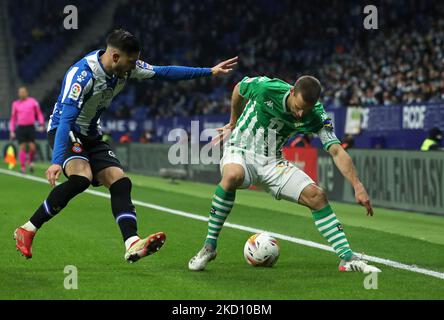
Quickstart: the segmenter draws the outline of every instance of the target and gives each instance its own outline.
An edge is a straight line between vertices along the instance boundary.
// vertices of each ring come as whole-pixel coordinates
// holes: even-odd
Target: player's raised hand
[[[217,145],[222,142],[223,144],[229,136],[230,136],[232,131],[235,127],[236,126],[230,123],[229,123],[224,126],[225,127],[218,128],[216,129],[218,133],[218,136],[214,137],[211,142],[213,146],[214,145]]]
[[[60,165],[56,164],[52,164],[46,171],[46,177],[52,187],[55,187],[56,180],[58,179],[62,171],[62,167]]]
[[[238,60],[238,59],[237,55],[236,57],[226,60],[218,64],[212,68],[211,67],[212,75],[215,76],[223,74],[227,74],[230,73],[237,64]]]
[[[367,211],[367,215],[369,216],[373,216],[374,212],[370,202],[370,199],[367,192],[361,182],[354,188],[355,190],[355,196],[356,202],[365,207]]]

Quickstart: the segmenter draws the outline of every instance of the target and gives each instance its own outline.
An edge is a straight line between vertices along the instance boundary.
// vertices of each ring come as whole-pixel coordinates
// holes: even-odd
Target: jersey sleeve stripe
[[[75,75],[79,68],[77,67],[73,67],[68,73],[65,80],[65,84],[63,96],[62,101],[63,104],[69,91],[71,87],[72,81]]]

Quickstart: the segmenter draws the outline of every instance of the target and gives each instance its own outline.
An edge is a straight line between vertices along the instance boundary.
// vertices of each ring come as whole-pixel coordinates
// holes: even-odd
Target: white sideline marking
[[[332,252],[335,252],[331,247],[315,242],[293,237],[287,235],[271,232],[264,230],[241,225],[226,222],[224,226],[235,229],[253,233],[266,232],[279,239],[310,247]],[[362,255],[363,260],[374,262],[395,268],[422,274],[441,279],[444,279],[444,273],[423,268],[418,267],[414,265],[408,265],[391,260],[367,255]],[[133,203],[140,206],[188,218],[207,222],[209,218],[202,216],[182,211],[168,208],[136,200],[133,200]],[[45,179],[29,175],[3,169],[0,168],[0,173],[39,182],[48,183]],[[110,198],[109,194],[88,189],[85,192],[99,197]],[[357,254],[361,256],[358,252]]]

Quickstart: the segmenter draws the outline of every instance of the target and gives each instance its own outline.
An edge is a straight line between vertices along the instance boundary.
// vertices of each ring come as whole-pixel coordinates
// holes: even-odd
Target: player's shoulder
[[[290,84],[283,80],[277,78],[273,78],[269,80],[268,80],[266,84],[266,88],[270,91],[274,93],[281,94],[288,92],[292,86]]]
[[[317,119],[320,124],[324,127],[328,129],[333,129],[331,117],[329,115],[325,110],[325,108],[322,102],[318,101],[313,108],[313,114]]]
[[[94,73],[87,61],[85,59],[81,59],[73,65],[71,67],[67,72],[66,75],[67,82],[73,83],[77,83],[83,86],[87,84],[88,83],[90,79],[95,78]]]
[[[246,76],[241,80],[240,85],[245,87],[249,85],[255,87],[259,91],[263,93],[286,93],[291,87],[291,85],[284,81],[280,79],[276,78],[271,78],[264,76],[250,77]]]
[[[85,79],[93,77],[97,72],[94,70],[100,68],[98,57],[98,52],[101,50],[96,50],[89,53],[73,64],[68,71],[67,74],[70,73],[74,75],[75,77],[79,77],[79,80]]]
[[[328,117],[328,114],[326,113],[325,108],[321,101],[317,101],[312,110],[313,110],[314,113],[320,117],[324,118]]]
[[[29,99],[32,103],[37,104],[39,104],[36,98],[32,97],[29,97]]]
[[[272,79],[266,76],[252,76],[254,77],[249,76],[245,76],[240,82],[241,86],[243,84],[252,84],[256,85],[265,86],[271,83],[275,79]]]

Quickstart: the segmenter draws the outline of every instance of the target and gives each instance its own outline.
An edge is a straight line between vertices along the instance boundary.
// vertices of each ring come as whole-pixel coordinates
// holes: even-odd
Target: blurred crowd
[[[378,9],[379,30],[366,30],[363,26],[363,8],[365,4],[350,0],[338,1],[314,0],[309,1],[289,0],[270,1],[266,0],[211,0],[191,1],[169,0],[132,0],[117,8],[114,19],[114,27],[124,27],[140,37],[143,47],[141,58],[152,65],[183,65],[209,67],[224,59],[239,55],[240,59],[239,67],[230,77],[179,82],[173,85],[160,81],[134,81],[111,105],[107,115],[118,118],[167,117],[174,115],[192,115],[229,113],[231,90],[242,77],[264,75],[281,78],[292,84],[299,75],[309,73],[318,77],[324,86],[322,101],[328,106],[338,107],[350,105],[389,105],[393,104],[442,101],[444,97],[444,18],[444,3],[440,1],[388,0],[372,2]],[[59,88],[55,88],[42,105],[47,105],[50,113]],[[39,22],[45,25],[52,22],[44,19]],[[96,44],[96,48],[104,47],[102,42]]]
[[[376,105],[408,104],[426,102],[436,102],[444,100],[444,19],[442,19],[444,8],[440,3],[422,2],[422,7],[418,5],[416,12],[400,7],[410,2],[399,1],[399,7],[396,12],[382,11],[385,16],[385,23],[380,27],[382,31],[361,34],[361,41],[355,39],[352,46],[348,48],[338,45],[327,63],[323,64],[318,71],[319,76],[325,87],[324,98],[327,104],[332,104],[336,106],[359,105],[369,106]]]
[[[84,27],[87,25],[96,11],[102,5],[102,1],[98,0],[72,0],[68,2],[57,0],[26,0],[12,1],[8,1],[8,9],[11,25],[11,31],[13,36],[15,57],[18,63],[18,72],[20,77],[25,83],[29,83],[33,81],[51,65],[52,61],[62,54],[80,32],[79,30],[70,30],[68,33],[64,28],[63,22],[66,16],[64,9],[67,4],[77,6],[79,19]]]

